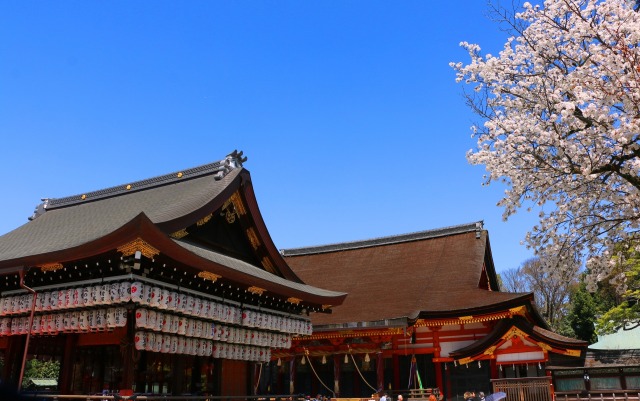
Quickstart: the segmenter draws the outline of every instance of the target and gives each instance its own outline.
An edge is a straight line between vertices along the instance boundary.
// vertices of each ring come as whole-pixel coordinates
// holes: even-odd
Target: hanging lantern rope
[[[263,365],[262,363],[259,364],[260,368],[259,369],[258,376],[255,387],[254,388],[254,394],[257,395],[257,391],[260,384],[261,377]]]
[[[354,358],[352,354],[349,354],[358,373],[365,384],[375,392],[378,392],[378,390],[370,385],[366,380],[362,374],[356,363]]]
[[[322,386],[332,393],[334,398],[336,397],[335,392],[326,385],[320,378],[312,364],[310,359],[307,355],[303,355],[303,359],[304,357],[308,362],[311,369],[318,380]]]

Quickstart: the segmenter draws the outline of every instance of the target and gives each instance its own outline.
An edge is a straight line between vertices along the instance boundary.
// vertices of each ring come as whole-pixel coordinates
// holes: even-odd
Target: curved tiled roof
[[[158,248],[160,252],[198,270],[211,271],[237,283],[255,285],[273,292],[320,305],[339,305],[347,294],[306,285],[294,274],[273,245],[260,215],[251,187],[249,172],[242,167],[242,154],[235,152],[222,161],[145,180],[65,198],[47,200],[28,223],[0,237],[0,272],[13,273],[17,268],[64,262],[92,256],[116,249],[120,245],[139,238]],[[253,224],[259,240],[275,258],[275,266],[269,271],[236,258],[186,241],[172,240],[168,234],[192,225],[217,210],[238,191],[245,200],[247,209],[247,224]]]
[[[404,235],[318,247],[281,251],[294,272],[306,283],[350,294],[345,302],[330,315],[312,316],[313,324],[317,326],[376,321],[406,317],[410,319],[484,313],[507,307],[530,302],[531,294],[519,294],[491,291],[479,288],[484,272],[483,267],[488,246],[488,235],[480,224],[472,223],[464,225]]]
[[[0,237],[0,263],[36,255],[73,248],[93,241],[111,233],[131,220],[140,213],[144,213],[153,223],[158,224],[182,217],[203,207],[238,179],[243,169],[238,167],[225,175],[222,179],[216,180],[214,176],[217,170],[205,172],[192,178],[186,177],[152,187],[148,187],[144,190],[131,192],[126,191],[94,200],[89,196],[84,202],[78,197],[65,198],[67,207],[53,207],[26,224]]]
[[[234,270],[262,280],[282,286],[297,290],[303,293],[313,294],[322,297],[344,297],[346,294],[315,287],[301,283],[295,283],[270,273],[264,270],[243,261],[224,255],[185,241],[179,240],[174,240],[177,244],[191,252],[203,258],[224,266],[231,268]]]

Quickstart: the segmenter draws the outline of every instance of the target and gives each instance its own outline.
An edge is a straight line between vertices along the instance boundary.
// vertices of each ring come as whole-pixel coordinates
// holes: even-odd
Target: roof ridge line
[[[230,172],[235,169],[240,168],[247,158],[242,156],[244,152],[235,150],[223,159],[215,162],[202,165],[171,173],[93,191],[61,198],[43,198],[41,203],[36,207],[33,215],[28,220],[32,220],[49,210],[71,206],[78,204],[117,196],[174,183],[207,175],[214,175],[215,180],[220,180]]]
[[[483,229],[484,222],[481,220],[475,222],[433,229],[397,235],[379,237],[368,239],[314,246],[285,249],[281,249],[280,252],[283,256],[297,256],[322,253],[358,249],[382,245],[388,245],[425,239],[433,238],[470,232],[477,232],[476,238],[479,238],[479,234]]]

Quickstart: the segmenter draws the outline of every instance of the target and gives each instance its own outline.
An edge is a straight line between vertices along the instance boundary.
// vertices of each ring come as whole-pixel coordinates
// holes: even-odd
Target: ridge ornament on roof
[[[95,200],[118,196],[123,194],[165,185],[170,184],[174,182],[208,175],[212,175],[216,181],[220,180],[225,177],[228,173],[243,166],[243,163],[247,161],[247,157],[243,157],[243,152],[235,150],[222,160],[181,171],[176,172],[108,188],[77,195],[70,196],[62,198],[41,198],[42,202],[35,209],[33,215],[29,217],[29,220],[33,220],[43,214],[48,210],[65,207]]]

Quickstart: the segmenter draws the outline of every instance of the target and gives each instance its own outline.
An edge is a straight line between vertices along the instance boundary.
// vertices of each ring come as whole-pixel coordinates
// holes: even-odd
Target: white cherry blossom
[[[507,191],[498,204],[504,208],[503,218],[507,219],[521,208],[540,207],[539,223],[527,234],[525,241],[542,259],[555,260],[548,269],[571,268],[573,261],[586,258],[593,281],[608,276],[611,270],[609,250],[616,243],[638,233],[640,226],[640,17],[636,0],[546,0],[543,5],[523,4],[523,10],[510,18],[502,14],[513,33],[498,55],[482,55],[480,46],[464,42],[460,44],[469,52],[471,60],[468,64],[450,63],[460,81],[472,90],[464,90],[468,104],[484,123],[471,128],[479,146],[467,154],[469,163],[487,166],[485,185],[495,181],[507,183]]]

